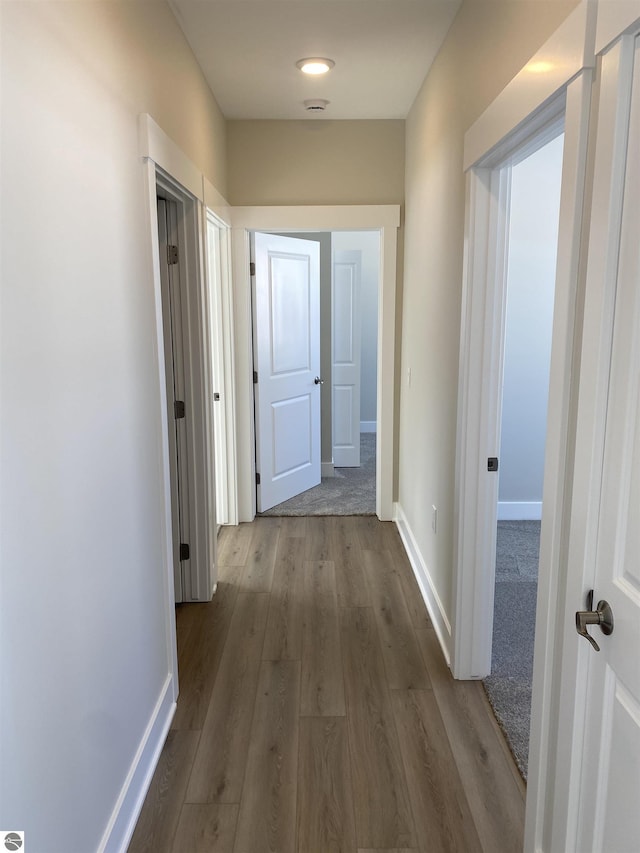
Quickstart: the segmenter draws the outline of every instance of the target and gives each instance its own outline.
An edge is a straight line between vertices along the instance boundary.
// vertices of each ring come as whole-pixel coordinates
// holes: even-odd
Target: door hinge
[[[254,370],[253,373],[253,383],[256,384],[258,383],[258,372]]]
[[[177,245],[167,245],[167,259],[168,265],[173,265],[178,264],[179,258]]]
[[[260,485],[261,481],[261,477],[259,473],[257,471],[256,474],[256,485]]]
[[[181,419],[185,418],[185,405],[184,401],[174,401],[174,415],[175,419]]]
[[[190,548],[189,544],[185,543],[180,543],[179,554],[180,561],[185,561],[190,559]]]
[[[250,267],[250,276],[255,276],[256,272],[256,267],[254,262],[250,262],[249,269]]]
[[[490,472],[498,472],[499,462],[497,457],[489,457],[487,461],[487,470]]]
[[[218,392],[214,392],[213,395],[213,400],[215,401],[219,401],[220,399],[220,393]]]

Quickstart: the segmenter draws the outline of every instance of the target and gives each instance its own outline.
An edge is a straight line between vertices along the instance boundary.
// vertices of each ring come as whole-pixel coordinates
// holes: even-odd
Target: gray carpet
[[[375,515],[376,457],[376,435],[372,433],[361,433],[361,466],[357,468],[336,468],[334,477],[322,478],[321,484],[268,510],[260,515],[271,516],[369,515]]]
[[[534,641],[540,530],[540,522],[536,521],[498,521],[492,673],[483,683],[497,719],[505,735],[523,778],[527,777]]]

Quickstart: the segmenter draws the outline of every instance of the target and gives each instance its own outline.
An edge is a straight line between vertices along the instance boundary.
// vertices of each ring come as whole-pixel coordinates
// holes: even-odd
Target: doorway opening
[[[378,294],[381,286],[380,231],[379,230],[255,234],[253,302],[254,388],[256,404],[256,468],[260,481],[256,487],[258,512],[265,515],[373,515],[376,511],[377,367],[378,353]],[[303,280],[297,286],[305,301],[296,307],[292,279],[285,280],[283,266],[289,240],[290,244],[288,276],[293,276],[295,251],[305,252],[304,242],[317,246],[319,257],[319,291],[311,308]],[[265,387],[266,375],[273,367],[264,349],[269,349],[271,360],[278,359],[281,369],[274,381],[282,385],[270,415],[262,411],[265,396],[272,396]],[[274,488],[261,469],[271,470],[270,452],[283,444],[286,448]],[[315,480],[311,462],[312,437],[307,435],[307,414],[312,414],[319,432],[319,460],[315,458]],[[285,315],[278,293],[288,291],[286,315],[290,318],[284,333],[286,344],[277,343],[276,317]],[[303,480],[288,487],[285,499],[274,503],[289,473]],[[293,411],[280,427],[289,438],[283,441],[273,434],[282,412]],[[274,243],[268,264],[263,259],[264,243]],[[306,376],[308,355],[319,364]],[[297,367],[284,362],[298,351]],[[299,386],[292,399],[289,385],[295,380]],[[296,413],[305,416],[295,429]],[[306,328],[309,321],[315,324],[315,330]]]
[[[527,775],[538,571],[550,366],[564,136],[560,135],[511,167],[507,241],[506,314],[504,337],[500,431],[493,630],[491,672],[483,684],[524,779]]]

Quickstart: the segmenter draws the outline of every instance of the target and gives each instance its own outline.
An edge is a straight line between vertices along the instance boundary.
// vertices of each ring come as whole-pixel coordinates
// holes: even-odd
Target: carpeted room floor
[[[532,679],[540,532],[540,521],[498,521],[497,537],[496,574],[493,643],[492,673],[484,682],[484,686],[499,723],[506,737],[523,777],[527,778]]]
[[[336,468],[334,477],[322,478],[321,484],[260,514],[265,516],[362,515],[375,515],[376,463],[376,433],[362,433],[360,457],[361,464],[359,468]]]

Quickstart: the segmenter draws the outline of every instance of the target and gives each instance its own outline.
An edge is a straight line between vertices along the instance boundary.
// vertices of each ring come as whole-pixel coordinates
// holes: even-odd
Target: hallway
[[[265,518],[222,531],[219,541],[219,587],[212,603],[178,606],[177,614],[180,693],[176,715],[128,851],[273,853],[390,850],[506,853],[523,849],[524,787],[479,682],[454,682],[446,666],[395,526],[370,517]]]

